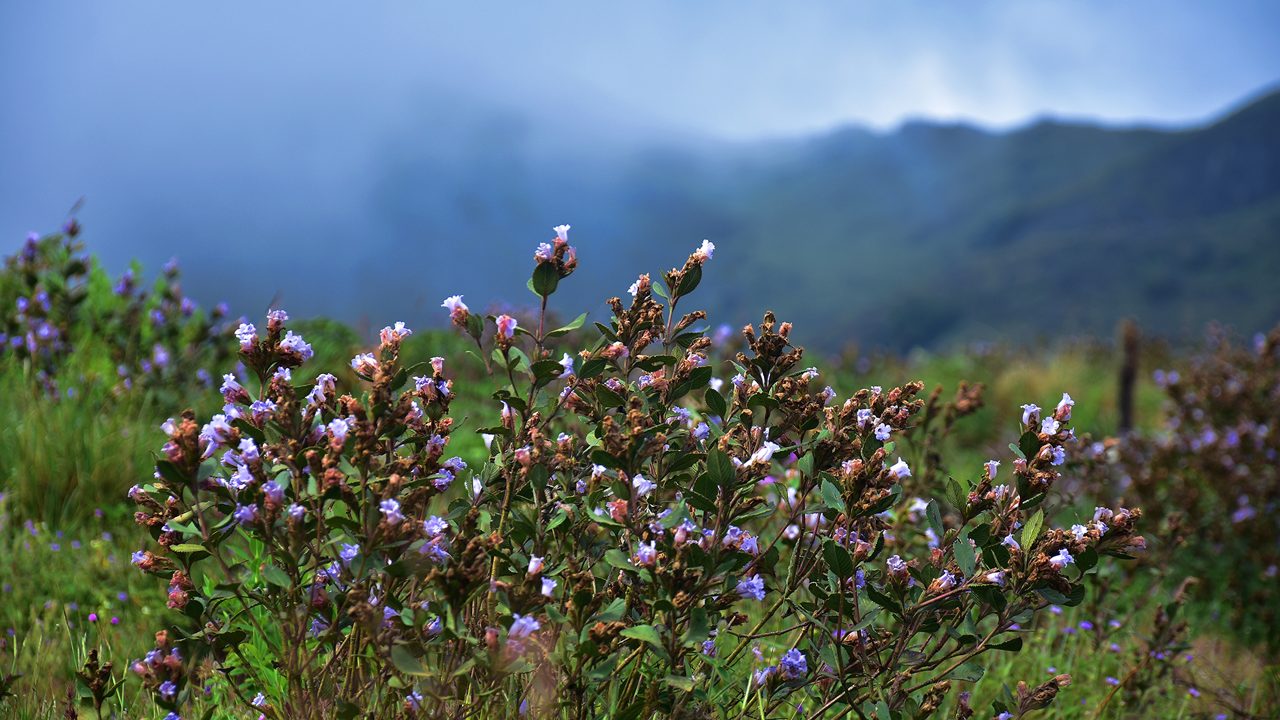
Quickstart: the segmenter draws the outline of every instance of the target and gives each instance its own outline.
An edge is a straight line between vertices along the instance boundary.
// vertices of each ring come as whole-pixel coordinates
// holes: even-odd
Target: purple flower
[[[279,345],[282,350],[296,354],[304,362],[312,358],[314,354],[311,345],[305,342],[302,336],[288,330],[285,336],[280,342]]]
[[[175,683],[169,680],[165,680],[158,688],[158,691],[161,696],[167,700],[172,700],[176,695],[178,689]]]
[[[361,549],[359,544],[345,544],[341,544],[339,555],[344,565],[350,565],[353,560],[359,555]]]
[[[882,442],[889,440],[892,430],[888,425],[882,423],[875,426],[874,435],[876,439]]]
[[[272,503],[277,505],[282,503],[284,498],[284,489],[276,480],[271,480],[263,485],[263,491],[266,499]]]
[[[889,468],[888,471],[892,476],[900,480],[911,477],[911,472],[909,467],[906,462],[899,457],[896,463]]]
[[[632,479],[632,485],[635,492],[635,497],[642,498],[646,496],[656,488],[656,484],[638,474]]]
[[[513,614],[513,622],[509,629],[509,638],[518,639],[526,638],[534,632],[540,629],[540,623],[534,618],[530,616],[523,616],[519,614]]]
[[[655,542],[652,541],[648,543],[640,542],[633,558],[636,564],[644,566],[653,565],[656,559],[656,549]]]
[[[764,581],[757,573],[739,581],[736,587],[736,592],[744,598],[759,601],[763,600],[766,594],[766,590]]]
[[[778,671],[781,677],[786,680],[797,680],[808,674],[807,657],[799,650],[794,648],[787,651],[780,660],[778,667]]]
[[[1054,556],[1049,559],[1050,564],[1056,569],[1061,570],[1066,567],[1066,565],[1073,563],[1074,559],[1068,552],[1066,548],[1062,548],[1057,555]]]
[[[255,326],[251,323],[241,323],[235,332],[235,336],[240,344],[241,350],[246,351],[250,350],[257,337],[257,331]]]
[[[401,507],[399,502],[393,499],[387,499],[380,503],[380,511],[384,516],[387,522],[392,525],[397,524],[403,521],[404,517],[401,511]]]
[[[551,244],[547,243],[540,243],[535,250],[534,257],[537,263],[543,263],[551,260],[553,256],[553,248]]]
[[[559,240],[567,242],[567,236],[571,226],[567,224],[563,224],[554,227],[553,229]]]
[[[236,522],[242,526],[249,525],[257,520],[258,513],[258,509],[256,505],[237,505],[232,515]]]
[[[435,537],[439,536],[446,532],[449,528],[448,522],[441,518],[433,515],[423,522],[423,530],[428,536]]]
[[[545,577],[541,579],[541,595],[551,598],[558,583],[555,579]]]
[[[564,353],[560,363],[563,369],[561,374],[558,377],[562,379],[572,376],[574,372],[574,358],[567,353]]]
[[[1022,418],[1022,424],[1025,426],[1031,426],[1035,420],[1039,417],[1040,408],[1034,404],[1026,404],[1021,406],[1023,411]]]

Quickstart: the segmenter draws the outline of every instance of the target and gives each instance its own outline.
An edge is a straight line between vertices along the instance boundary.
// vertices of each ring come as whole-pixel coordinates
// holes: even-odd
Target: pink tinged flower
[[[911,471],[906,462],[899,457],[896,463],[888,469],[890,475],[900,480],[911,477]]]
[[[453,318],[460,316],[465,319],[469,311],[468,306],[463,301],[463,295],[454,295],[446,298],[442,303],[441,307],[448,309]]]
[[[649,566],[653,565],[656,559],[656,543],[652,541],[648,543],[640,542],[633,557],[634,562],[638,565],[645,566]]]
[[[1066,548],[1062,548],[1057,555],[1053,556],[1049,559],[1050,564],[1056,569],[1061,570],[1069,564],[1073,563],[1074,559],[1069,553]]]
[[[556,580],[551,578],[541,578],[541,594],[547,597],[551,597],[558,584]]]
[[[1070,420],[1073,407],[1075,402],[1070,395],[1064,392],[1061,400],[1058,404],[1055,411],[1055,416],[1061,421],[1065,422]]]
[[[350,424],[346,419],[340,418],[336,418],[327,425],[327,429],[334,443],[337,447],[341,447],[345,442],[351,428]]]
[[[397,321],[393,326],[384,327],[380,332],[380,342],[385,345],[404,338],[412,334],[412,330],[406,327],[405,323]]]
[[[372,376],[378,368],[378,362],[372,354],[366,353],[362,353],[354,357],[350,363],[351,367],[359,374],[366,376]]]
[[[571,226],[567,224],[563,224],[554,227],[553,229],[556,235],[559,240],[567,242],[567,236]]]
[[[538,263],[542,263],[550,261],[553,256],[553,249],[551,244],[547,243],[540,243],[535,250],[534,257]]]
[[[496,322],[498,334],[502,337],[509,339],[513,338],[516,329],[518,324],[515,318],[509,315],[504,314],[496,317]]]
[[[527,574],[530,576],[535,576],[541,573],[544,566],[544,556],[531,555],[529,560]]]

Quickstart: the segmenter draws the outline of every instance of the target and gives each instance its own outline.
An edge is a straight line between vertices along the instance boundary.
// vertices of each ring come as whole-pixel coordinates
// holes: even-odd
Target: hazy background
[[[1270,93],[1280,76],[1280,5],[1270,2],[765,3],[761,2],[527,3],[332,2],[179,4],[51,1],[0,4],[0,248],[11,253],[30,230],[51,230],[82,195],[86,242],[116,271],[136,257],[151,271],[176,254],[195,297],[256,315],[275,297],[296,315],[329,315],[348,321],[442,323],[442,297],[462,292],[475,309],[502,300],[523,303],[533,247],[566,222],[584,265],[556,299],[568,315],[624,291],[637,273],[675,266],[706,236],[719,247],[698,298],[719,321],[746,322],[768,306],[797,321],[804,340],[834,350],[851,341],[897,348],[1075,332],[1110,334],[1116,318],[1135,315],[1149,330],[1181,338],[1216,318],[1251,332],[1280,318],[1280,101]]]

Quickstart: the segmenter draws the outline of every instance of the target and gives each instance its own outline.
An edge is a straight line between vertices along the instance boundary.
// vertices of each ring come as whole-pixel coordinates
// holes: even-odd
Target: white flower
[[[564,224],[553,227],[558,239],[567,242],[567,236],[568,232],[571,228],[571,225]]]

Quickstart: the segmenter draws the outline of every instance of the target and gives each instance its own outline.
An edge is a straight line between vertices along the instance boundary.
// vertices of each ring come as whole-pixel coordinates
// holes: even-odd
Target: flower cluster
[[[171,607],[182,612],[165,637],[186,659],[169,675],[138,663],[159,698],[176,709],[201,673],[216,666],[250,710],[264,705],[284,717],[328,717],[358,710],[374,716],[467,715],[495,702],[536,715],[735,716],[745,685],[765,710],[797,706],[819,715],[839,706],[873,717],[880,706],[936,709],[955,683],[979,678],[987,652],[1020,648],[1019,627],[1050,603],[1079,603],[1087,573],[1104,555],[1123,556],[1143,546],[1136,510],[1102,508],[1068,530],[1050,527],[1042,506],[1065,467],[1073,402],[1066,395],[1051,412],[1027,405],[1013,457],[985,464],[939,488],[908,481],[937,475],[933,456],[910,462],[904,443],[927,410],[920,383],[861,389],[842,399],[802,362],[790,325],[769,314],[742,329],[740,351],[724,363],[713,363],[702,311],[675,311],[698,285],[715,248],[707,241],[657,284],[642,274],[626,300],[609,298],[610,318],[582,334],[585,317],[549,330],[547,301],[578,261],[563,227],[538,251],[530,286],[542,308],[526,329],[508,315],[479,317],[456,296],[444,301],[452,322],[473,339],[494,379],[490,420],[468,419],[486,440],[484,455],[462,459],[447,450],[461,427],[449,414],[455,391],[442,357],[413,368],[401,363],[402,323],[383,329],[377,349],[351,360],[360,386],[344,389],[332,374],[295,388],[291,371],[311,359],[310,345],[287,329],[283,312],[268,316],[265,332],[245,323],[235,335],[246,374],[223,379],[224,410],[205,420],[188,413],[163,425],[167,440],[154,477],[129,493],[157,545],[134,556],[139,569],[165,578]],[[992,709],[1020,713],[1045,706],[1069,679],[1063,676]],[[257,666],[237,651],[249,636],[275,653],[272,668]]]

